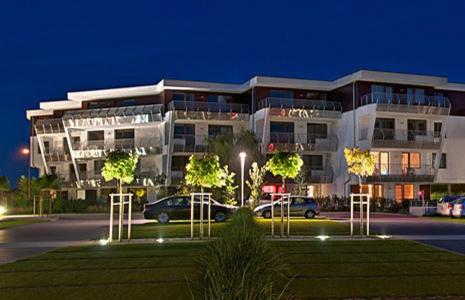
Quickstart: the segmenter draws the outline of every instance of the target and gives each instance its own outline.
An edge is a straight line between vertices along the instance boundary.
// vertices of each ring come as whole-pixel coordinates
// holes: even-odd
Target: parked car
[[[461,197],[459,196],[443,196],[438,202],[436,210],[437,210],[437,214],[445,216],[451,216],[451,211],[453,207],[453,202],[459,198]]]
[[[319,206],[315,199],[311,197],[301,196],[290,196],[290,216],[304,217],[308,219],[312,219],[313,218],[320,213]],[[261,205],[254,209],[255,216],[267,218],[271,218],[271,203],[267,204]],[[280,206],[281,201],[277,199],[274,203],[274,216],[280,216],[281,211]],[[285,215],[287,215],[287,199],[284,203],[285,209]]]
[[[452,209],[451,214],[453,217],[460,218],[464,216],[465,216],[465,197],[460,197],[462,198],[456,199]]]
[[[148,203],[144,205],[143,215],[145,219],[155,219],[160,223],[167,223],[171,220],[189,219],[190,221],[191,215],[190,196],[168,196],[152,203]],[[217,222],[225,221],[238,207],[222,204],[212,199],[211,200],[211,218]],[[194,218],[199,220],[200,212],[200,198],[196,197],[194,201]],[[204,218],[208,219],[208,198],[205,196],[204,207]]]

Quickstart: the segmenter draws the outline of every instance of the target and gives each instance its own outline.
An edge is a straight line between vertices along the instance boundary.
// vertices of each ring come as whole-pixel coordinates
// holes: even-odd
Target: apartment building
[[[270,155],[276,151],[300,152],[304,160],[309,192],[312,196],[345,195],[358,189],[357,179],[348,175],[343,152],[343,148],[357,146],[371,151],[377,162],[375,174],[363,180],[363,189],[370,187],[374,197],[391,198],[399,201],[421,197],[429,198],[432,192],[465,192],[465,171],[462,154],[465,143],[465,84],[451,83],[444,77],[394,73],[362,70],[331,81],[295,79],[257,76],[241,84],[234,84],[173,80],[163,80],[154,85],[67,93],[67,100],[40,102],[40,109],[28,110],[27,117],[31,122],[31,166],[39,169],[41,174],[56,174],[62,179],[64,196],[71,199],[104,197],[114,189],[114,183],[106,183],[101,177],[100,172],[106,153],[115,149],[136,151],[140,156],[135,180],[128,188],[145,188],[149,199],[156,197],[155,177],[164,173],[167,177],[165,184],[172,187],[183,177],[188,156],[207,152],[207,139],[220,134],[235,133],[248,128],[256,134],[263,154]],[[266,190],[279,191],[279,180],[268,177]]]

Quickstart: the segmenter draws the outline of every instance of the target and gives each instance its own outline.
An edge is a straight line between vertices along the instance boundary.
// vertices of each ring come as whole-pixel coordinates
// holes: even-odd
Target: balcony
[[[105,181],[101,174],[90,171],[86,171],[84,172],[80,172],[80,185],[84,187],[116,187],[117,184],[115,180],[109,181]],[[159,176],[159,171],[154,169],[155,170],[148,170],[136,171],[135,173],[133,182],[127,186],[155,186],[155,177]]]
[[[333,181],[333,172],[331,168],[327,167],[325,168],[321,167],[314,169],[310,168],[312,167],[306,167],[311,170],[309,172],[308,170],[308,175],[307,179],[309,183],[332,183]]]
[[[288,152],[322,151],[329,152],[337,151],[338,143],[337,135],[317,134],[302,135],[298,135],[291,133],[282,133],[270,132],[270,141],[267,147],[267,152],[281,151]]]
[[[430,131],[406,130],[400,130],[379,128],[375,128],[373,132],[373,136],[372,147],[387,148],[406,148],[429,149],[440,149],[441,137],[436,132]]]
[[[173,141],[173,152],[186,153],[203,153],[207,151],[207,137],[202,135],[176,134],[175,133]]]
[[[144,124],[162,121],[162,104],[152,104],[150,105],[145,105],[122,107],[118,107],[95,109],[68,111],[64,114],[63,119],[65,126],[70,127],[97,127],[119,125],[125,125]]]
[[[341,118],[342,110],[341,103],[339,102],[322,100],[296,99],[292,99],[270,97],[260,100],[258,106],[259,109],[270,108],[270,115],[273,116],[287,118],[309,119],[320,118]]]
[[[169,103],[168,108],[173,114],[175,119],[202,120],[240,121],[249,121],[249,107],[247,104],[231,103],[204,102],[194,101],[179,101],[175,100]]]
[[[69,152],[65,150],[62,148],[57,148],[55,149],[50,149],[44,153],[45,160],[48,162],[61,162],[70,161],[71,159]]]
[[[404,94],[371,93],[361,97],[361,105],[377,104],[377,111],[397,112],[408,113],[432,114],[435,115],[449,115],[450,107],[450,102],[447,97],[433,96],[419,96]]]
[[[35,131],[37,135],[46,134],[52,134],[65,133],[62,119],[58,118],[54,118],[56,119],[40,119],[36,121],[34,125]]]
[[[115,139],[114,144],[101,140],[96,141],[76,142],[72,145],[75,157],[78,158],[89,158],[87,159],[103,157],[110,151],[116,150],[127,151],[133,151],[141,156],[161,154],[162,152],[162,143],[160,138],[142,138],[140,139]]]
[[[430,165],[424,165],[410,166],[402,164],[391,164],[389,165],[376,167],[373,175],[366,178],[366,183],[381,182],[432,182],[434,179],[434,168]]]

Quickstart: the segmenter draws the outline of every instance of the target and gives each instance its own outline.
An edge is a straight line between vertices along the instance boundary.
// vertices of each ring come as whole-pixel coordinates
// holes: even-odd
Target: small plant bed
[[[199,278],[197,263],[207,243],[159,244],[152,244],[78,247],[62,249],[7,265],[0,266],[0,298],[5,300],[10,299],[132,299],[192,299],[191,292]],[[465,295],[465,257],[407,241],[329,241],[322,242],[269,242],[273,248],[280,253],[284,261],[289,267],[291,281],[284,294],[284,300],[289,296],[297,299],[320,298],[416,297],[441,296],[457,297]]]
[[[37,223],[44,222],[47,220],[33,219],[8,219],[4,220],[0,220],[0,230],[2,230],[15,227],[32,224]]]
[[[305,236],[318,235],[349,235],[349,229],[348,225],[340,222],[322,219],[317,219],[291,218],[291,235]],[[178,221],[176,222],[171,222],[168,224],[159,224],[156,222],[151,222],[140,225],[134,225],[132,228],[132,234],[133,238],[138,239],[157,238],[190,237],[190,221]],[[271,235],[271,219],[256,218],[257,223],[266,235]],[[212,220],[212,236],[218,236],[222,231],[224,227],[228,222],[224,223],[216,223]],[[280,226],[280,219],[275,217],[275,234],[279,234]],[[195,234],[198,235],[199,231],[199,224],[195,222]],[[204,227],[205,233],[207,229],[207,225],[205,222]]]

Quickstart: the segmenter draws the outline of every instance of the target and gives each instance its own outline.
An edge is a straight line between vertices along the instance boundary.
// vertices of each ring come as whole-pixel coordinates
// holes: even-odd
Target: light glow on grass
[[[104,246],[108,244],[109,243],[109,239],[107,239],[103,238],[99,240],[99,244],[102,246]]]
[[[0,206],[0,215],[3,215],[7,213],[7,211],[5,207],[4,206]]]
[[[377,235],[378,238],[383,240],[388,239],[389,239],[393,236],[387,235]]]
[[[330,236],[326,235],[320,235],[316,236],[316,238],[322,241],[324,241],[330,238]]]
[[[157,241],[155,242],[160,243],[164,243],[164,239],[163,238],[159,238],[155,240]]]

